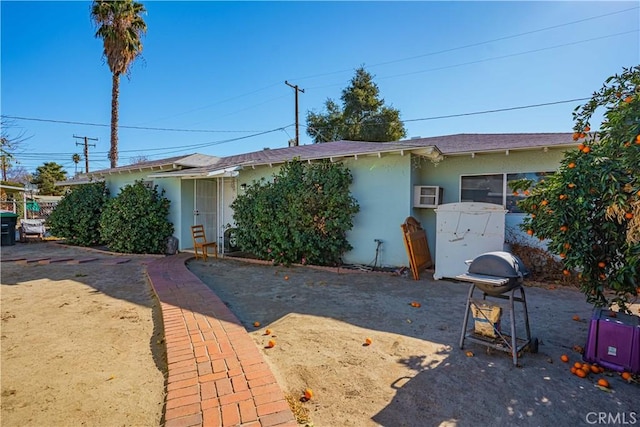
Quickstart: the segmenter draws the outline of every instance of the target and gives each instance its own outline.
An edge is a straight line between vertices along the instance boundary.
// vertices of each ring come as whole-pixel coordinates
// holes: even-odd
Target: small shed
[[[436,210],[436,254],[434,279],[453,278],[466,272],[468,268],[466,261],[472,260],[482,253],[504,250],[505,228],[505,219],[506,209],[501,205],[476,202],[459,202],[440,205]]]

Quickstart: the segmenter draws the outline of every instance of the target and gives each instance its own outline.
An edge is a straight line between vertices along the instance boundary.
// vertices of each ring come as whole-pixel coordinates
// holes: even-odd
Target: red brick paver
[[[219,298],[191,272],[186,268],[185,263],[193,254],[180,254],[155,260],[147,266],[147,273],[161,305],[167,352],[168,374],[165,413],[165,426],[222,426],[271,426],[298,427],[297,423],[273,374],[260,351],[237,318]]]

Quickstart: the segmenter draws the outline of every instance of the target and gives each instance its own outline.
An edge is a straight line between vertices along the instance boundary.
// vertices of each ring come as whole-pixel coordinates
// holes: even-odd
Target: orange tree
[[[574,110],[574,140],[580,143],[577,148],[566,152],[556,173],[531,187],[531,181],[521,180],[511,185],[515,191],[528,191],[529,196],[518,204],[528,215],[521,226],[528,234],[546,241],[549,251],[559,257],[564,264],[564,275],[575,275],[587,301],[597,307],[609,307],[615,304],[628,313],[628,303],[640,293],[640,184],[640,66],[635,66],[607,79],[602,88],[585,104]],[[598,131],[591,131],[590,123],[596,111],[604,110],[603,120]]]

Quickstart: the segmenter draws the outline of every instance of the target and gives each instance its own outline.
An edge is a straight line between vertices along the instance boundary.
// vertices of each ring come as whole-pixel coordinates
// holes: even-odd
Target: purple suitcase
[[[621,313],[617,313],[602,308],[594,310],[590,323],[588,335],[583,358],[586,362],[596,363],[606,368],[618,371],[626,371],[636,374],[640,374],[640,317]]]

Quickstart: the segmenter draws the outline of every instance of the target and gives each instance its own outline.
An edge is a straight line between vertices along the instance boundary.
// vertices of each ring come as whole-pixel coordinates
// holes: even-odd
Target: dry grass
[[[291,393],[288,393],[284,396],[287,402],[295,417],[298,424],[303,425],[306,427],[312,427],[313,425],[309,415],[309,411],[303,404],[300,397],[295,395]]]

